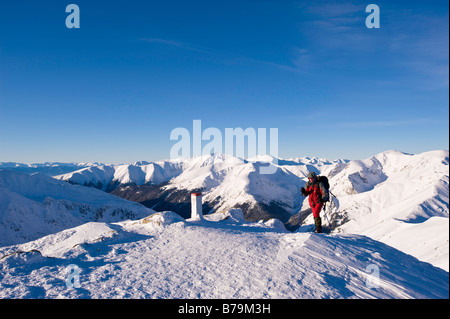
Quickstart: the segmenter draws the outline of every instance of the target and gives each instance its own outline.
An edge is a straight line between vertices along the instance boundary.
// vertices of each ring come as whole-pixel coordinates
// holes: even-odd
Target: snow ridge
[[[387,151],[363,160],[344,161],[309,158],[275,159],[271,157],[262,157],[246,160],[224,155],[218,155],[154,163],[138,162],[131,165],[94,165],[54,178],[38,173],[30,175],[7,169],[0,170],[0,298],[449,298],[449,243],[449,151],[433,151],[415,155],[394,151]],[[306,212],[307,200],[301,201],[300,187],[304,185],[307,172],[312,170],[329,177],[333,194],[339,199],[339,209],[327,209],[327,218],[322,219],[325,227],[331,221],[333,233],[316,235],[306,232],[314,224],[310,215],[296,232],[288,232],[282,222],[275,219],[256,222],[245,220],[243,211],[236,208],[243,204],[274,203],[293,214],[299,211]],[[164,211],[158,213],[137,203],[127,201],[99,190],[140,183],[161,184],[169,192],[203,190],[203,200],[215,204],[203,221],[184,220],[177,212]],[[74,264],[81,269],[79,290],[66,287],[67,266]],[[259,175],[259,166],[277,162],[278,171],[270,175]]]
[[[239,218],[239,212],[210,214],[204,221],[191,221],[183,219],[173,212],[161,212],[145,219],[112,223],[90,223],[60,232],[29,243],[0,249],[1,282],[0,298],[248,298],[448,298],[448,272],[422,262],[389,246],[360,235],[292,233],[280,229],[272,223],[248,223]],[[76,265],[80,270],[80,288],[67,288],[68,265]],[[379,276],[374,276],[369,269],[379,269]]]
[[[55,232],[91,221],[106,221],[110,222],[131,219],[141,218],[155,211],[136,203],[127,201],[123,199],[106,193],[96,189],[79,186],[56,180],[48,176],[38,173],[31,175],[10,171],[0,170],[0,246],[20,243],[36,239]]]

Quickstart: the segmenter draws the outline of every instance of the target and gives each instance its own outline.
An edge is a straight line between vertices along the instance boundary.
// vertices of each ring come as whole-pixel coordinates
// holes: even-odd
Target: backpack
[[[328,179],[326,176],[317,176],[319,182],[321,182],[326,189],[329,190],[330,186]]]
[[[328,192],[330,188],[330,185],[327,177],[325,176],[317,176],[318,182],[322,183],[322,184],[325,188]],[[328,198],[324,201],[328,202],[330,200],[330,196],[328,196]]]

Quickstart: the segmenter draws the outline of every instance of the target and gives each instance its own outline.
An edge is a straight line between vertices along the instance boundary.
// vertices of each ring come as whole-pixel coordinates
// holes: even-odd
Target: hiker
[[[313,215],[315,224],[315,233],[322,233],[322,225],[320,215],[320,213],[325,202],[329,201],[329,194],[328,190],[319,179],[315,172],[309,172],[308,176],[308,181],[305,186],[301,188],[301,192],[304,197],[309,196],[309,204],[312,210]]]

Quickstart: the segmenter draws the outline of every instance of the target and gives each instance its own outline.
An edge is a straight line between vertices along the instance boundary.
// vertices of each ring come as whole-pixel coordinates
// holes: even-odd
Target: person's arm
[[[312,190],[311,185],[312,184],[308,181],[305,186],[306,187],[302,187],[301,190],[302,195],[306,197],[311,194]]]
[[[322,182],[319,182],[319,186],[322,197],[323,198],[321,198],[323,202],[327,202],[329,199],[329,192],[324,186]]]

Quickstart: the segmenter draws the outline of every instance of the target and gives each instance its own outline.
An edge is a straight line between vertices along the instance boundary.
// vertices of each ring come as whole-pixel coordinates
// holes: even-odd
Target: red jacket
[[[309,194],[309,203],[311,207],[313,207],[324,202],[328,200],[329,196],[327,189],[323,186],[323,184],[316,179],[316,180],[311,183],[309,180],[305,186],[305,192],[308,196]]]

